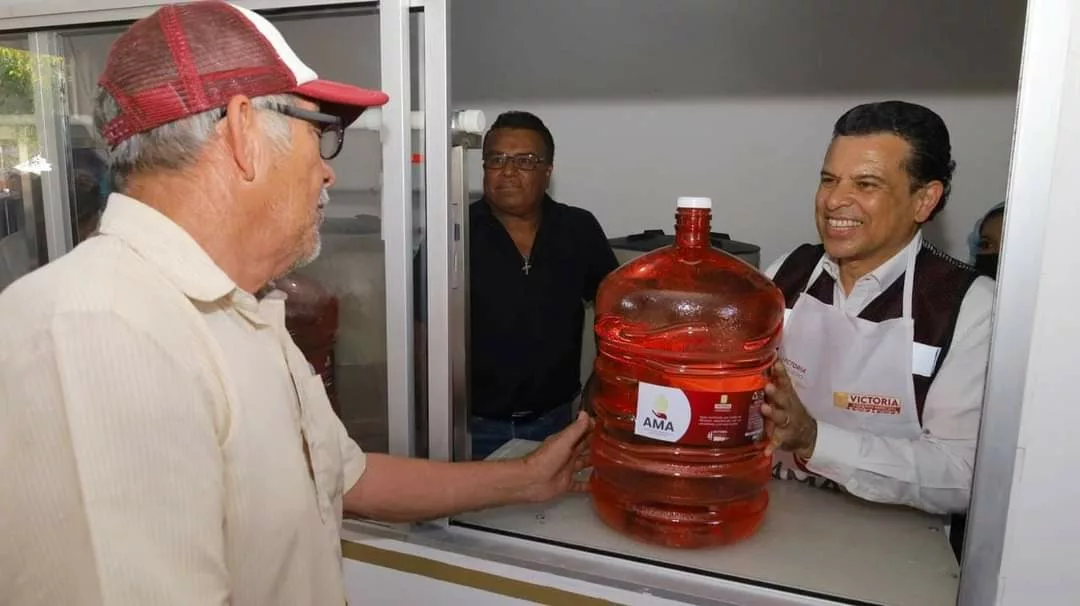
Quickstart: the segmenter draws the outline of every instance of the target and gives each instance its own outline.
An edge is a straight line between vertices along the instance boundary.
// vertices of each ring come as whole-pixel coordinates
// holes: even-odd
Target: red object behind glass
[[[285,307],[287,330],[317,374],[321,375],[334,412],[340,416],[340,410],[337,398],[335,382],[334,348],[338,327],[339,313],[337,297],[316,280],[298,273],[293,273],[275,281],[275,287],[288,295]]]

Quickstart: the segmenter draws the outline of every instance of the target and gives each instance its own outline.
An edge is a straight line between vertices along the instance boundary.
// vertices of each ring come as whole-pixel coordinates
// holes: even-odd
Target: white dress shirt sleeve
[[[907,505],[932,513],[964,512],[968,506],[989,352],[994,291],[994,281],[978,277],[963,299],[950,348],[926,396],[923,414],[923,434],[915,440],[882,437],[848,430],[819,422],[817,441],[812,457],[805,465],[808,469],[837,483],[856,496],[872,501]]]
[[[19,549],[0,550],[0,584],[10,604],[136,604],[148,606],[216,605],[229,603],[229,576],[224,556],[225,477],[219,440],[223,424],[207,384],[194,372],[188,351],[171,351],[111,311],[59,313],[27,339],[0,349],[0,452],[5,463],[0,470],[0,486],[19,486],[19,491],[0,490],[0,534]]]

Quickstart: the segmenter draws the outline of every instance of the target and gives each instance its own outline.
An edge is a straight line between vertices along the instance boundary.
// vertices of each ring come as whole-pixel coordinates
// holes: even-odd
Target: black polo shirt
[[[531,253],[527,275],[523,270],[523,259],[511,238],[483,198],[470,205],[470,354],[472,415],[505,419],[516,412],[542,412],[570,400],[580,389],[580,366],[585,302],[594,300],[600,281],[619,264],[600,225],[589,211],[559,203],[545,196],[538,232]]]

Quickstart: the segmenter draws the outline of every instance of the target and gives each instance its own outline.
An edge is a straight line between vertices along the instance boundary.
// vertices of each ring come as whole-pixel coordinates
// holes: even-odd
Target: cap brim
[[[313,80],[297,87],[291,92],[319,102],[321,111],[341,117],[346,127],[356,120],[366,108],[382,106],[389,101],[389,96],[385,92],[365,89],[342,83],[325,80]]]

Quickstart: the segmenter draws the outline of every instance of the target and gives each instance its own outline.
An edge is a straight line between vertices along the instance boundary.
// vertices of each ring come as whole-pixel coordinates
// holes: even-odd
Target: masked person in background
[[[32,196],[38,199],[31,203],[34,208],[40,207],[40,176],[30,175],[26,178],[14,170],[3,176],[4,182],[4,197],[0,205],[0,212],[4,213],[5,219],[4,232],[0,232],[0,293],[14,281],[33,270],[37,264],[27,236],[27,227],[25,223],[25,197]],[[31,233],[40,233],[40,230],[31,230]],[[28,188],[24,183],[29,183]]]
[[[899,100],[856,106],[838,119],[822,165],[815,201],[816,224],[822,245],[805,244],[772,265],[767,272],[784,294],[788,310],[779,362],[774,366],[763,409],[775,453],[775,474],[782,478],[835,487],[869,501],[906,505],[936,514],[960,513],[968,508],[989,351],[994,283],[924,240],[921,227],[943,209],[950,192],[954,167],[948,130],[943,120],[928,108]]]
[[[76,218],[74,240],[76,245],[90,237],[97,231],[102,213],[111,190],[111,179],[106,161],[97,149],[87,148],[72,149],[73,180],[76,198],[74,212]]]
[[[1001,244],[1005,203],[1001,202],[990,209],[975,225],[968,238],[969,249],[971,256],[971,261],[977,271],[981,274],[996,280]]]

